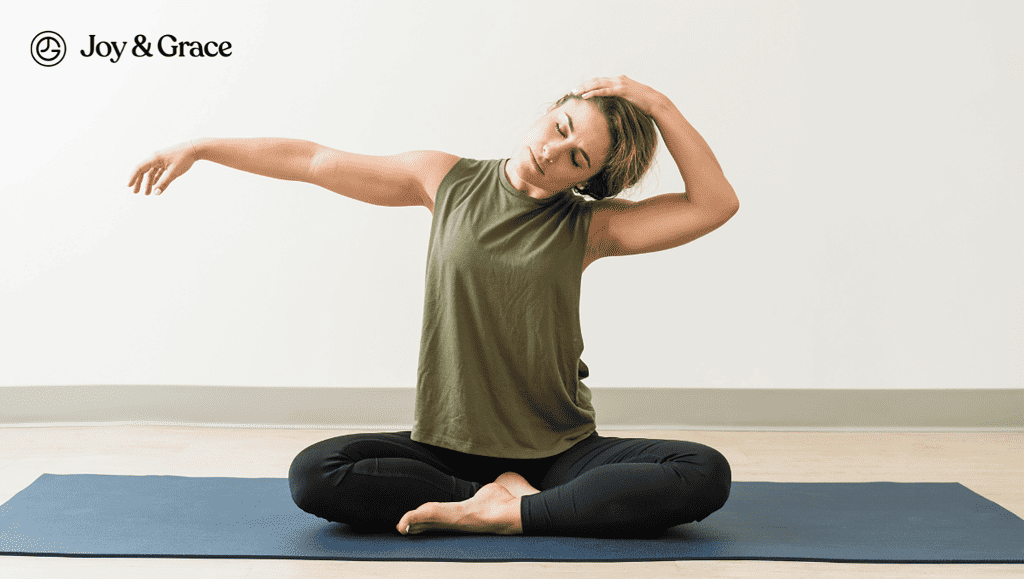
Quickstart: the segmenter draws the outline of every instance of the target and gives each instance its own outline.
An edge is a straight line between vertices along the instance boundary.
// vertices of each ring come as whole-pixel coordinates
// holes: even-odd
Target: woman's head
[[[657,146],[657,132],[652,118],[626,99],[619,97],[593,97],[585,101],[579,96],[569,93],[555,103],[551,110],[556,110],[571,101],[581,101],[594,105],[605,119],[609,136],[609,146],[600,170],[583,183],[572,187],[575,192],[597,199],[609,198],[636,184],[649,168],[654,158]]]
[[[531,128],[506,166],[506,172],[513,186],[535,197],[542,198],[569,189],[595,199],[608,198],[637,183],[652,163],[657,144],[657,135],[653,120],[626,99],[619,97],[594,97],[585,100],[577,95],[570,94],[561,98]]]

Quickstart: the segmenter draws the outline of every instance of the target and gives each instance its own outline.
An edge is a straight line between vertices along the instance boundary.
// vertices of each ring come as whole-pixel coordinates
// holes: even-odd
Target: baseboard
[[[599,428],[610,430],[738,430],[905,431],[1024,431],[1024,389],[910,389],[906,390],[601,388],[593,390]],[[0,387],[0,426],[107,424],[163,424],[234,427],[400,430],[412,428],[415,390],[408,388],[206,387],[194,386],[101,386],[50,386]]]

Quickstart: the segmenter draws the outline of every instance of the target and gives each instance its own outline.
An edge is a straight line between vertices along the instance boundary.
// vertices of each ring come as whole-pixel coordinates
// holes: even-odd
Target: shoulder
[[[508,189],[507,178],[504,178],[502,168],[504,159],[477,159],[465,157],[456,157],[444,165],[445,171],[436,188],[432,192],[439,196],[442,192],[447,195],[451,190],[456,189],[466,194],[475,191],[488,190],[504,186]]]
[[[440,151],[412,151],[401,155],[401,156],[409,168],[414,170],[417,174],[426,175],[436,174],[440,173],[442,178],[453,167],[462,159],[458,156]]]
[[[412,151],[401,155],[403,162],[411,173],[415,175],[423,188],[423,192],[429,199],[428,208],[432,209],[438,188],[445,177],[461,159],[459,156],[439,151]]]

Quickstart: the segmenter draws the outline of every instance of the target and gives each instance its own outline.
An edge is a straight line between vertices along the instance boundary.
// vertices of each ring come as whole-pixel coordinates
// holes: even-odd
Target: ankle
[[[511,471],[501,474],[494,482],[504,487],[514,496],[518,498],[527,495],[539,493],[540,491],[532,486],[526,479],[517,473]]]
[[[512,499],[502,504],[498,511],[497,523],[499,530],[496,531],[497,534],[523,534],[521,511],[521,498],[517,496]]]

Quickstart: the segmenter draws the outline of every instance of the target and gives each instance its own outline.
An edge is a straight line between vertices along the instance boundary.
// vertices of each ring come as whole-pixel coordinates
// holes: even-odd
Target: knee
[[[728,461],[722,453],[706,446],[702,454],[703,470],[702,490],[701,494],[706,506],[707,511],[695,520],[701,520],[712,513],[720,509],[727,502],[731,489],[731,468]]]
[[[687,522],[702,520],[722,507],[728,499],[731,488],[731,469],[728,461],[722,453],[710,447],[696,443],[686,443],[686,448],[669,463],[678,478],[672,489],[676,500],[674,504],[678,505],[678,515]]]
[[[299,453],[293,460],[290,466],[288,477],[290,491],[293,501],[301,509],[310,513],[309,506],[315,494],[314,488],[316,480],[315,473],[319,465],[319,461],[310,447]]]
[[[346,456],[344,449],[339,447],[333,439],[316,443],[306,448],[294,458],[289,468],[288,480],[292,499],[299,508],[309,513],[320,516],[334,489],[347,472],[353,461]]]
[[[340,436],[314,443],[303,450],[294,458],[289,468],[288,480],[292,499],[299,508],[309,513],[329,519],[325,514],[334,511],[339,487],[353,465],[362,458],[374,456],[374,450],[378,444],[378,439],[391,435],[356,434]]]

